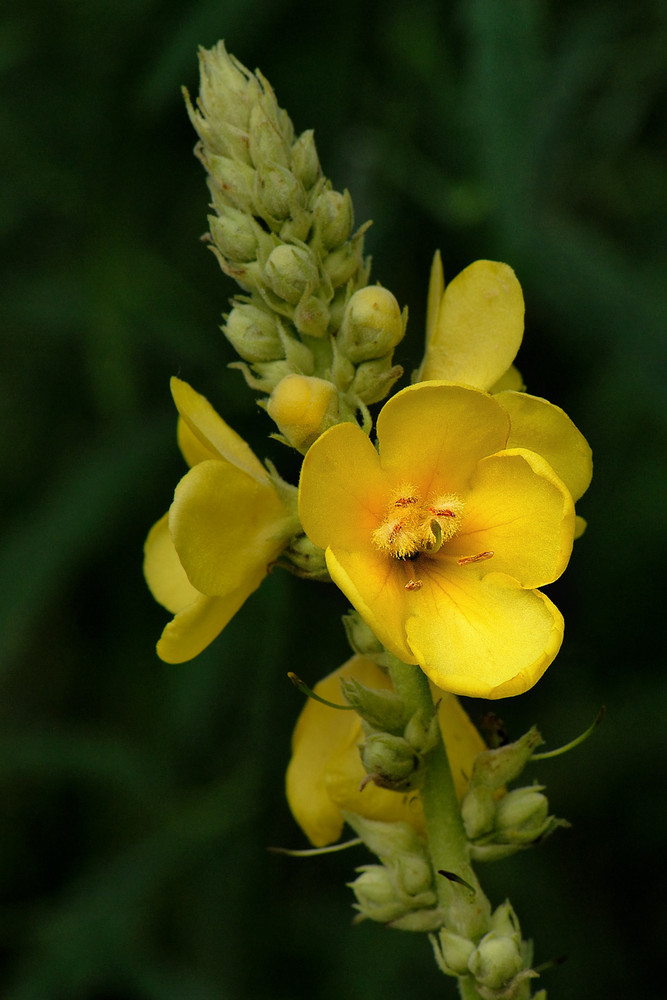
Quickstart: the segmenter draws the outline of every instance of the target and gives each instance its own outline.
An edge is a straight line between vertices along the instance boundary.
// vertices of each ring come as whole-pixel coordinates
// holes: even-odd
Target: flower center
[[[408,484],[400,488],[393,494],[382,522],[372,533],[372,541],[378,549],[400,560],[411,559],[421,553],[433,554],[459,531],[464,504],[461,498],[454,494],[440,494],[423,498],[415,488]]]

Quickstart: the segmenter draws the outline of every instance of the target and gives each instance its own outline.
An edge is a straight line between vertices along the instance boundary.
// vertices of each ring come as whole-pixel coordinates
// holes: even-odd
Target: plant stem
[[[439,904],[443,911],[447,928],[476,942],[489,928],[490,905],[481,888],[469,860],[468,845],[452,775],[443,740],[424,757],[424,777],[420,792],[426,820],[430,854],[435,875]],[[389,669],[394,687],[412,713],[422,711],[427,718],[435,711],[428,680],[420,668],[405,664],[391,656]],[[439,874],[440,870],[451,873],[465,882],[470,888]]]

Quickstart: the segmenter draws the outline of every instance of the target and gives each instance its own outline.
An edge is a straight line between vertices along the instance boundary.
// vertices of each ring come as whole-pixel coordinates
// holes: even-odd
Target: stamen
[[[405,585],[405,591],[413,591],[421,589],[424,583],[420,580],[410,580]]]
[[[493,557],[495,551],[484,551],[474,555],[460,558],[457,560],[459,565],[463,566],[487,560]]]

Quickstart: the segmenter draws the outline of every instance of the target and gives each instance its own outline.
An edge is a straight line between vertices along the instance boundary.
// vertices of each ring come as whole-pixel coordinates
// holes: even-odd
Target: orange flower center
[[[411,559],[420,553],[433,554],[459,531],[464,506],[461,498],[454,494],[444,494],[422,497],[416,489],[408,484],[395,491],[388,506],[383,521],[372,533],[372,541],[378,549],[400,560]]]

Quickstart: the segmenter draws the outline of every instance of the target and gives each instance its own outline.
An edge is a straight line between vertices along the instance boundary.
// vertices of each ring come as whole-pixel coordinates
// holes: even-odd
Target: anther
[[[477,554],[470,556],[460,558],[457,560],[459,565],[463,566],[487,560],[493,557],[494,553],[493,551],[484,551]]]
[[[409,496],[405,497],[401,497],[397,498],[394,502],[394,507],[406,507],[412,504],[418,503],[418,497],[414,496]]]
[[[421,589],[424,583],[420,580],[410,580],[407,584],[406,582],[404,589],[407,591],[413,591]]]
[[[455,512],[450,509],[440,509],[432,507],[429,507],[429,512],[436,517],[444,517],[455,518],[456,516]]]

